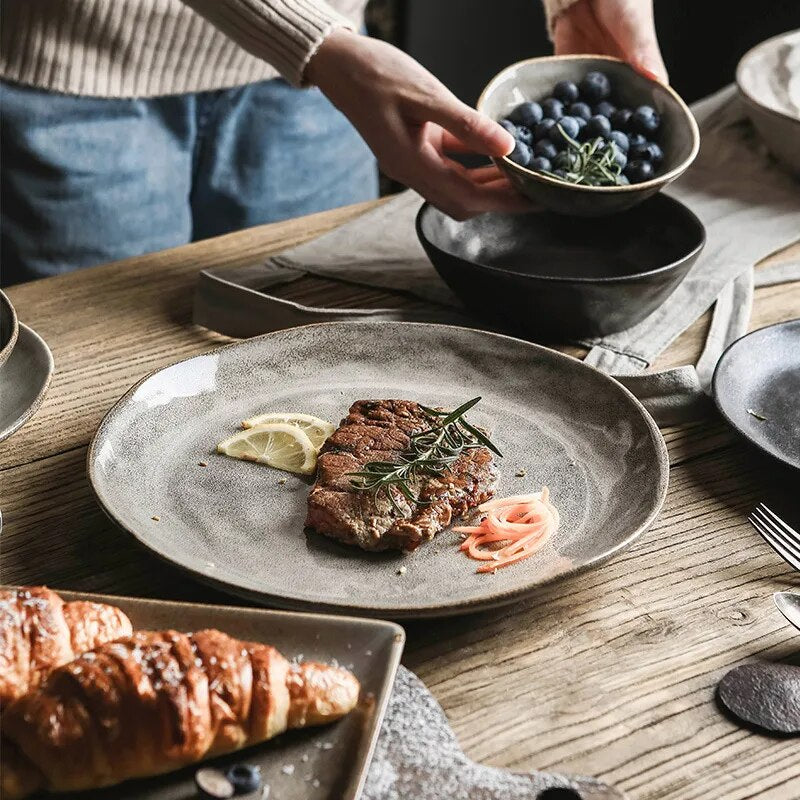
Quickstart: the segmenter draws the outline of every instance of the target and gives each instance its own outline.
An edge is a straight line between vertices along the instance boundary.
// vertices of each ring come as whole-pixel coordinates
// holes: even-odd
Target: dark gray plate
[[[713,392],[720,411],[732,426],[759,448],[790,466],[800,469],[800,318],[757,330],[737,340],[723,354],[716,368],[713,381]]]
[[[287,733],[271,741],[209,762],[222,768],[242,762],[260,765],[266,784],[270,785],[269,797],[285,800],[356,800],[360,795],[399,663],[405,637],[402,628],[392,623],[362,619],[304,614],[59,592],[66,599],[83,599],[115,604],[127,613],[136,629],[159,629],[172,628],[184,631],[216,628],[240,639],[265,642],[275,646],[289,659],[299,657],[331,663],[335,661],[351,669],[362,684],[362,704],[348,716],[332,725]],[[184,800],[197,797],[193,777],[196,766],[150,779],[133,781],[101,791],[80,793],[81,800]],[[78,795],[59,795],[65,800],[78,800]]]
[[[631,542],[653,521],[663,502],[669,476],[666,449],[656,425],[636,399],[616,381],[568,356],[506,336],[447,326],[389,322],[326,323],[288,330],[241,342],[164,368],[135,385],[104,418],[88,452],[88,473],[98,499],[110,516],[159,556],[222,588],[269,604],[391,617],[456,614],[511,602],[530,593],[535,586],[603,560]],[[304,411],[337,423],[358,398],[406,398],[450,408],[480,394],[483,399],[470,419],[489,430],[503,453],[498,491],[504,495],[548,486],[564,520],[555,538],[537,557],[492,575],[476,575],[474,563],[458,552],[459,535],[447,531],[413,554],[368,554],[303,531],[309,480],[213,454],[215,444],[238,428],[240,420],[264,410]]]

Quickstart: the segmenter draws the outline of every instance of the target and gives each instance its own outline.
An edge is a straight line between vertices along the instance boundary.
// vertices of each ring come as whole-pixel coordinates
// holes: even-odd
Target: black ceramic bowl
[[[501,328],[529,336],[552,335],[574,339],[610,334],[633,326],[655,310],[679,284],[697,258],[705,243],[705,229],[697,217],[679,201],[659,194],[636,207],[613,217],[577,219],[542,211],[520,215],[490,213],[459,223],[426,203],[420,210],[416,224],[418,236],[436,270],[459,298],[472,311]]]

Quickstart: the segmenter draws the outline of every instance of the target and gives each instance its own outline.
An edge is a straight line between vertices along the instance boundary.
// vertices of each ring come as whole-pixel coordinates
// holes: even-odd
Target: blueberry
[[[555,169],[554,171],[553,169],[553,174],[559,178],[564,179],[565,179],[567,175],[567,171],[563,169]]]
[[[195,783],[199,792],[201,797],[210,800],[226,800],[234,795],[235,791],[235,787],[225,774],[216,769],[207,767],[196,770],[195,777]]]
[[[629,162],[624,171],[631,183],[640,183],[648,180],[652,178],[654,174],[653,166],[648,162],[640,159],[636,159]]]
[[[509,119],[504,119],[499,121],[500,127],[502,127],[513,136],[516,138],[517,132],[517,126]]]
[[[532,128],[542,120],[543,115],[541,106],[535,102],[524,102],[515,108],[509,117],[512,122]]]
[[[573,151],[564,150],[558,153],[553,163],[557,170],[573,171],[579,168],[580,164],[580,157]]]
[[[613,128],[624,132],[629,129],[629,122],[633,112],[629,109],[623,108],[618,108],[611,114],[610,119]]]
[[[583,117],[573,117],[576,121],[578,123],[579,129],[579,136],[587,124],[587,120],[582,118]]]
[[[612,142],[611,142],[613,162],[622,170],[624,170],[627,164],[627,155],[622,150],[622,149]]]
[[[607,137],[611,131],[611,125],[607,117],[599,115],[594,115],[589,120],[586,127],[586,136],[603,137]]]
[[[532,156],[532,149],[526,144],[519,141],[515,141],[515,146],[512,152],[507,156],[510,160],[524,167],[530,163]]]
[[[539,141],[538,141],[534,147],[534,154],[536,157],[543,158],[550,160],[554,159],[558,152],[556,146],[548,139],[544,139]]]
[[[660,117],[656,111],[650,106],[639,106],[633,113],[630,122],[632,129],[643,134],[652,134],[656,132],[660,125]]]
[[[593,113],[596,115],[604,116],[610,118],[616,110],[615,106],[611,103],[607,101],[603,101],[594,106]]]
[[[576,84],[570,81],[563,80],[556,83],[553,89],[553,96],[565,104],[574,103],[579,98],[579,90]]]
[[[552,170],[552,165],[550,160],[546,158],[542,157],[533,158],[529,165],[529,168],[536,171],[546,171],[548,172]]]
[[[580,83],[579,87],[581,99],[591,104],[595,104],[609,97],[611,90],[610,82],[607,76],[600,72],[594,71],[588,73]]]
[[[532,145],[533,141],[533,133],[530,128],[523,125],[519,125],[516,130],[516,134],[515,138],[519,141],[530,146]]]
[[[654,167],[659,165],[663,162],[664,156],[662,148],[656,142],[649,142],[647,146],[650,161]]]
[[[637,147],[643,146],[647,144],[647,140],[642,134],[636,133],[629,133],[628,136],[630,148],[629,152],[630,151]]]
[[[568,109],[569,115],[574,117],[581,118],[586,121],[588,121],[592,115],[592,111],[589,105],[583,102],[577,102],[571,104]]]
[[[564,107],[562,102],[555,98],[548,98],[542,102],[541,107],[545,118],[557,121],[564,115]]]
[[[629,179],[623,174],[621,174],[616,177],[617,185],[629,185],[630,183]]]
[[[554,144],[564,146],[567,142],[566,137],[575,138],[578,134],[580,127],[578,121],[571,117],[566,116],[561,118],[555,126],[549,131],[549,138]]]
[[[623,153],[627,153],[630,145],[628,137],[626,134],[618,130],[613,130],[608,134],[608,139],[614,143]]]
[[[556,123],[553,119],[543,119],[534,129],[534,137],[537,142],[548,137],[550,129],[554,127]]]
[[[236,764],[229,769],[226,774],[227,778],[234,787],[236,794],[244,794],[257,791],[260,787],[262,782],[260,767],[247,764]]]

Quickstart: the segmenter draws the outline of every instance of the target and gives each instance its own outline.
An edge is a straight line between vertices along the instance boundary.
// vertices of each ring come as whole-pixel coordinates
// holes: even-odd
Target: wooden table
[[[800,640],[772,606],[772,591],[800,586],[800,580],[763,544],[745,518],[758,500],[797,504],[798,478],[745,446],[717,417],[694,425],[664,429],[671,459],[670,491],[658,522],[633,547],[602,567],[544,588],[526,603],[463,618],[410,623],[404,662],[421,676],[444,707],[466,752],[477,761],[518,770],[539,768],[594,775],[628,792],[631,798],[787,800],[800,797],[800,751],[797,740],[780,740],[744,730],[726,719],[714,704],[715,685],[728,668],[755,659],[800,661]],[[103,414],[131,384],[153,369],[228,341],[191,323],[191,303],[197,272],[210,266],[242,265],[318,234],[363,212],[362,205],[259,228],[184,247],[10,288],[9,294],[22,320],[42,334],[53,350],[57,371],[44,406],[23,429],[0,446],[0,495],[4,520],[2,539],[2,582],[43,583],[59,588],[199,601],[236,602],[186,578],[143,551],[109,523],[94,500],[85,473],[86,447]],[[291,286],[293,300],[365,306],[392,303],[383,293],[309,278]],[[800,315],[800,283],[756,291],[753,328]],[[658,366],[686,363],[698,355],[708,322],[705,318],[685,333],[659,361]],[[777,258],[800,254],[799,245]]]

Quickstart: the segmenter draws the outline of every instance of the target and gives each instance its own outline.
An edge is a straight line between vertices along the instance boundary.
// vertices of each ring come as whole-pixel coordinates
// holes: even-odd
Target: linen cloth
[[[800,239],[800,183],[773,160],[749,123],[733,85],[692,106],[700,128],[702,144],[695,163],[667,192],[690,208],[706,226],[707,245],[688,275],[662,306],[636,326],[622,332],[584,342],[590,349],[585,362],[615,376],[637,396],[660,424],[675,424],[696,418],[705,412],[713,370],[724,348],[746,332],[752,305],[754,265],[761,259]],[[271,258],[266,267],[294,270],[413,294],[446,309],[449,322],[460,305],[430,264],[414,232],[414,219],[422,199],[407,191],[378,208],[329,233]],[[703,353],[697,364],[658,372],[646,372],[649,366],[676,338],[714,304],[716,309]],[[764,278],[772,282],[800,279],[800,262],[772,267]]]

